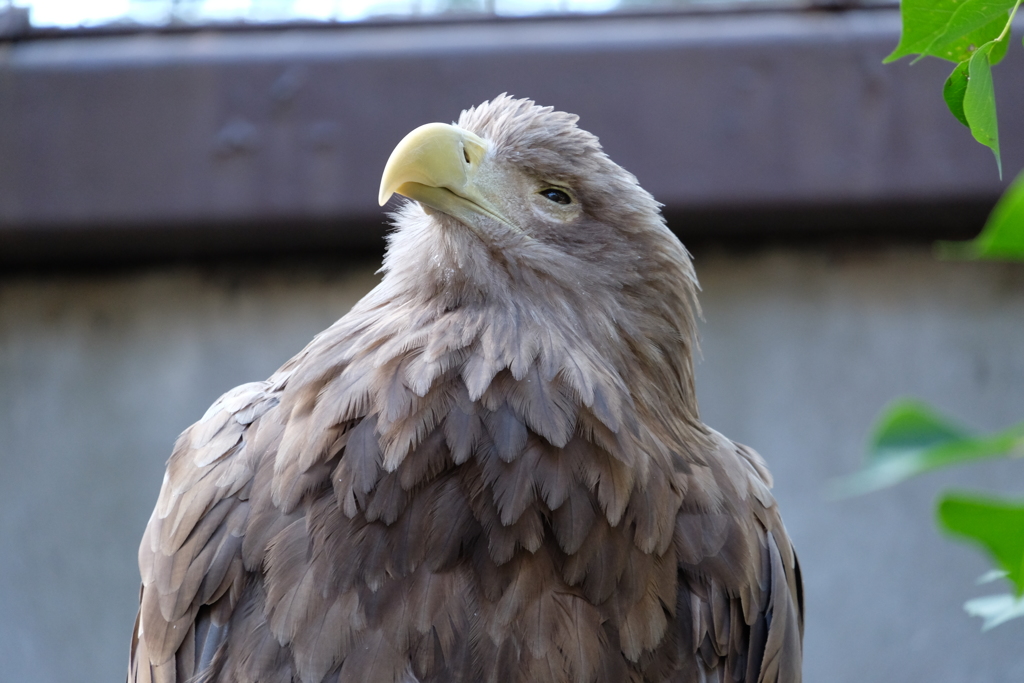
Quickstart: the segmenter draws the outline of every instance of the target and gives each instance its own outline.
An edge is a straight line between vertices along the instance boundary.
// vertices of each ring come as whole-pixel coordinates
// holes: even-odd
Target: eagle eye
[[[540,194],[549,200],[559,204],[568,205],[572,203],[572,199],[565,191],[555,188],[547,188],[538,192]]]

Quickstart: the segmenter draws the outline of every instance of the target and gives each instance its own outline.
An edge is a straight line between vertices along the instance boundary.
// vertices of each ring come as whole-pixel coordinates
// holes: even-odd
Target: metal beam
[[[423,122],[454,120],[461,109],[505,91],[580,114],[581,125],[600,136],[608,152],[663,203],[674,227],[684,235],[836,230],[862,229],[885,227],[887,214],[931,231],[951,228],[940,219],[962,210],[976,223],[1002,190],[992,157],[945,109],[939,90],[950,67],[932,59],[913,66],[880,64],[899,36],[898,12],[885,9],[469,22],[450,24],[403,24],[244,32],[206,32],[33,39],[0,43],[0,260],[43,260],[61,254],[151,255],[379,245],[383,218],[375,202],[377,181],[389,152],[404,133]],[[1018,49],[995,73],[1001,112],[1024,112],[1024,74]],[[1004,166],[1011,175],[1024,163],[1022,117],[1003,115]]]

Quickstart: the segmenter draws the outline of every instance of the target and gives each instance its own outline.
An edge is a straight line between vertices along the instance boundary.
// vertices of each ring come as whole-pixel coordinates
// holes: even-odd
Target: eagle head
[[[579,117],[504,94],[463,112],[456,124],[429,123],[413,130],[394,148],[382,176],[379,199],[382,206],[396,193],[413,199],[395,214],[395,226],[384,265],[391,291],[401,289],[421,304],[448,311],[469,305],[509,312],[518,320],[545,320],[546,326],[586,337],[609,352],[601,361],[620,368],[643,367],[665,390],[656,400],[670,398],[686,406],[687,422],[698,423],[692,380],[692,354],[696,346],[697,282],[688,252],[666,225],[655,200],[628,171],[606,156],[596,136],[576,126]]]
[[[396,193],[417,201],[424,215],[436,217],[435,224],[446,231],[446,239],[484,245],[493,253],[501,252],[510,260],[540,270],[615,269],[616,280],[622,284],[642,273],[637,262],[662,253],[683,271],[686,279],[694,281],[687,254],[666,228],[656,200],[638,184],[636,177],[613,162],[603,151],[596,136],[577,127],[578,116],[503,95],[463,112],[456,124],[429,123],[414,130],[401,141],[389,157],[381,182],[379,200],[382,206]],[[399,222],[415,222],[412,216],[401,214]]]
[[[394,192],[418,201],[428,213],[440,212],[461,221],[482,239],[499,239],[509,233],[556,245],[582,232],[593,241],[609,240],[617,229],[630,231],[662,223],[655,200],[638,185],[636,178],[617,165],[603,152],[596,136],[577,127],[578,116],[535,105],[533,101],[503,95],[464,112],[457,124],[428,123],[412,131],[396,147],[387,164],[382,179],[379,200],[383,206]]]

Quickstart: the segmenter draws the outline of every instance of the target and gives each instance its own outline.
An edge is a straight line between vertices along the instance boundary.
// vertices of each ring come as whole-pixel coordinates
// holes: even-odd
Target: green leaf
[[[833,483],[833,494],[842,497],[862,494],[890,486],[917,475],[939,468],[981,459],[1024,451],[1024,422],[992,435],[977,436],[939,414],[922,402],[904,399],[893,403],[884,410],[874,429],[864,467],[859,471]]]
[[[1024,172],[1021,172],[1001,198],[990,215],[981,233],[973,240],[961,242],[940,242],[938,246],[940,255],[949,258],[987,259],[996,260],[1024,261]]]
[[[1015,4],[1015,0],[903,0],[900,4],[902,23],[901,39],[896,49],[883,61],[887,63],[908,55],[933,56],[957,62],[969,60],[975,48],[991,41],[998,37],[1006,25],[1009,11]],[[991,55],[992,63],[998,62],[1002,57],[1002,53]]]
[[[969,431],[946,419],[923,402],[907,399],[893,402],[883,414],[872,432],[869,459],[887,457],[887,451],[900,451],[910,448],[925,448],[957,440],[969,438]]]
[[[991,497],[976,496],[965,494],[945,494],[940,499],[937,514],[940,525],[948,532],[977,544],[987,551],[998,566],[1007,572],[1007,579],[1013,583],[1018,597],[1024,594],[1024,501],[1012,501]]]
[[[995,97],[990,65],[990,54],[996,43],[987,43],[976,50],[969,63],[968,80],[963,102],[964,113],[973,136],[978,142],[989,147],[994,152],[1001,179],[1002,173],[998,134],[998,127]]]
[[[967,0],[960,3],[950,18],[943,33],[937,36],[933,41],[922,53],[954,61],[961,62],[969,59],[976,46],[986,43],[998,37],[1006,25],[1008,18],[1007,11],[1013,7],[1016,1]],[[1001,41],[1002,47],[1001,54],[992,56],[992,64],[998,63],[1005,54],[1007,41]]]
[[[946,81],[943,88],[943,96],[952,114],[964,125],[970,127],[962,106],[967,87],[969,62],[962,62],[956,66]]]

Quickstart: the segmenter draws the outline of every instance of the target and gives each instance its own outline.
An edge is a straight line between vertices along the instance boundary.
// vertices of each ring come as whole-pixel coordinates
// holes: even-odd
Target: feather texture
[[[576,117],[503,96],[463,113],[459,126],[489,140],[489,160],[513,189],[536,182],[568,188],[583,208],[569,221],[546,221],[522,203],[515,231],[496,221],[468,224],[410,202],[397,213],[381,284],[267,381],[244,385],[224,395],[178,439],[138,554],[143,586],[129,665],[129,682],[318,683],[538,682],[543,683],[693,682],[799,683],[801,675],[802,601],[799,566],[770,491],[772,480],[760,456],[703,425],[697,412],[691,359],[695,343],[696,283],[686,251],[664,225],[654,200],[602,153],[595,137],[575,127]]]

